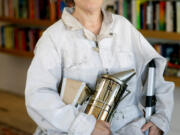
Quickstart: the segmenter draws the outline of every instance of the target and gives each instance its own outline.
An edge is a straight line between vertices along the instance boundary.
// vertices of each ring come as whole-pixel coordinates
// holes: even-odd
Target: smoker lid
[[[127,84],[127,83],[136,73],[134,69],[130,69],[132,70],[129,70],[121,72],[111,75],[106,75],[108,74],[101,76],[104,78],[111,79],[119,83],[120,84]]]

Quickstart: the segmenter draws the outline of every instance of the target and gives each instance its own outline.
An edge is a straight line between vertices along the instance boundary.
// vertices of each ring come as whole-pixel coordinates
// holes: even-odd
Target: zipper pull
[[[93,48],[93,50],[99,53],[99,48],[98,41],[95,41],[96,47]]]

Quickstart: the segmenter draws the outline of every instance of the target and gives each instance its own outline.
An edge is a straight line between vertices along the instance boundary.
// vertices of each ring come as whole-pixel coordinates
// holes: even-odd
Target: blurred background
[[[61,14],[65,6],[72,6],[71,0],[66,3],[62,0],[0,0],[0,135],[29,135],[33,133],[36,127],[36,125],[28,116],[26,112],[24,98],[24,92],[26,80],[26,73],[33,57],[33,50],[37,41],[45,29],[56,21],[61,18]],[[164,73],[165,79],[171,81],[175,82],[176,88],[174,92],[175,94],[175,106],[172,120],[171,129],[168,135],[179,135],[180,131],[180,119],[179,115],[180,113],[180,1],[172,0],[167,1],[159,0],[105,0],[103,8],[111,12],[124,16],[142,33],[158,52],[168,60],[168,64]]]

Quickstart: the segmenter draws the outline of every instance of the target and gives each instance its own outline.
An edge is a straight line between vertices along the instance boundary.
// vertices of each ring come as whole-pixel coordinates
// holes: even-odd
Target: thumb
[[[144,132],[148,129],[153,126],[153,123],[151,122],[146,123],[141,129],[143,133]]]

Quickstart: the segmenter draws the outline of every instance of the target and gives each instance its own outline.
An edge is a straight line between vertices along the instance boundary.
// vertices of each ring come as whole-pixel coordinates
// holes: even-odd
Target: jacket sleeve
[[[171,118],[172,113],[174,104],[174,98],[173,93],[174,87],[174,83],[170,82],[164,80],[163,74],[166,64],[166,59],[159,55],[147,41],[138,31],[139,39],[139,51],[141,55],[141,57],[144,57],[144,61],[145,65],[142,65],[142,70],[146,68],[145,67],[153,58],[155,61],[156,66],[155,77],[155,94],[157,101],[155,108],[155,113],[150,119],[150,120],[165,133],[166,135],[169,129]]]
[[[63,103],[58,93],[58,86],[61,79],[62,58],[58,52],[57,48],[56,48],[52,39],[46,31],[37,43],[35,51],[35,55],[29,68],[28,71],[25,91],[26,105],[28,113],[32,119],[36,122],[39,127],[45,131],[50,131],[60,133],[64,132],[75,135],[90,135],[94,128],[96,121],[93,116],[78,112],[78,111],[75,107],[71,105],[67,105]]]

